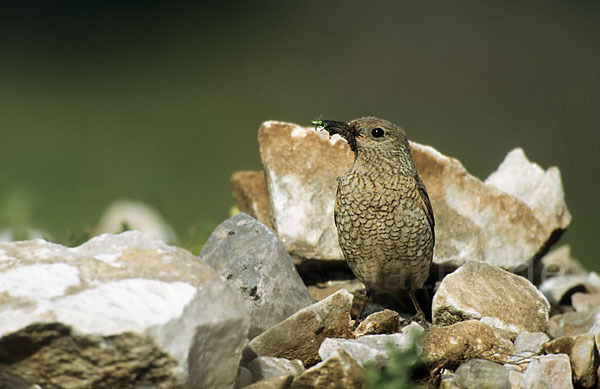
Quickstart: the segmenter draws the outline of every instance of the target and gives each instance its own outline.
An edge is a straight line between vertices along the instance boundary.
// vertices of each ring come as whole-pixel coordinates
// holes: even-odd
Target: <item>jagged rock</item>
[[[461,364],[455,372],[454,382],[461,388],[466,389],[511,389],[508,375],[508,371],[501,365],[484,359],[472,359]]]
[[[577,292],[579,293],[574,293],[571,297],[571,303],[575,311],[579,312],[588,311],[598,307],[600,307],[600,293],[596,293],[592,294],[583,293]]]
[[[25,241],[0,245],[2,264],[0,271],[0,316],[12,319],[0,321],[0,360],[15,374],[44,387],[87,387],[108,388],[150,385],[157,388],[187,385],[191,387],[225,387],[233,385],[249,326],[249,320],[240,296],[211,269],[185,250],[169,246],[142,233],[131,231],[116,235],[101,235],[76,248],[69,248],[41,240]]]
[[[248,368],[252,374],[252,378],[254,382],[283,375],[291,375],[296,376],[305,371],[305,369],[300,360],[290,360],[283,358],[277,358],[264,356],[256,358],[249,364]]]
[[[289,255],[275,234],[256,219],[244,213],[240,213],[223,222],[215,229],[205,244],[199,258],[209,265],[237,288],[241,292],[251,317],[250,339],[314,302],[295,268]]]
[[[316,388],[323,389],[354,388],[359,389],[365,387],[364,376],[363,369],[361,365],[343,350],[339,349],[334,354],[324,361],[314,366],[307,370],[301,375],[294,379],[291,388],[296,389],[309,389]]]
[[[470,175],[458,160],[443,155],[430,147],[411,142],[411,151],[418,171],[427,187],[436,218],[436,246],[433,263],[444,267],[455,268],[475,258],[513,272],[525,270],[533,258],[546,249],[568,226],[570,219],[562,194],[562,182],[557,168],[550,168],[545,172],[535,164],[528,162],[519,148],[509,153],[497,172],[493,173],[485,183]],[[264,122],[259,131],[259,142],[266,178],[274,226],[286,248],[300,264],[304,259],[343,260],[333,220],[333,210],[336,179],[352,166],[353,156],[346,142],[336,135],[330,139],[327,132],[280,122]]]
[[[345,289],[353,295],[353,304],[351,314],[354,319],[363,312],[367,310],[365,307],[368,301],[366,287],[355,278],[351,280],[331,280],[308,286],[309,292],[313,298],[319,301],[342,289]]]
[[[503,363],[507,361],[514,352],[514,346],[508,332],[491,327],[476,320],[469,320],[451,325],[440,327],[434,326],[426,333],[423,339],[423,361],[430,366],[435,366],[441,363],[452,365],[471,358],[484,358]]]
[[[292,382],[294,377],[291,375],[280,375],[282,376],[273,377],[266,379],[262,380],[251,385],[245,386],[244,389],[288,389]]]
[[[115,234],[128,230],[134,230],[146,233],[155,238],[172,244],[178,241],[177,235],[174,229],[155,208],[143,202],[122,199],[115,201],[108,206],[102,215],[98,225],[94,231],[97,235],[106,233]]]
[[[248,353],[254,356],[269,356],[290,359],[300,359],[305,366],[312,366],[320,360],[318,353],[319,346],[327,337],[334,337],[351,338],[350,325],[350,312],[352,305],[352,295],[343,289],[323,300],[301,310],[254,338],[249,344]]]
[[[330,140],[327,132],[298,126],[293,124],[269,121],[262,124],[259,130],[259,146],[268,189],[271,213],[275,228],[286,249],[295,256],[311,259],[342,260],[343,255],[339,247],[337,233],[334,223],[333,212],[337,177],[341,176],[351,165],[354,157],[346,142],[337,135]]]
[[[536,354],[539,354],[543,349],[543,345],[550,340],[547,334],[540,332],[535,332],[521,331],[517,336],[514,343],[516,355],[525,356]]]
[[[386,335],[369,335],[363,336],[357,339],[341,339],[329,338],[324,340],[319,349],[319,354],[322,360],[329,358],[339,349],[343,349],[355,360],[362,365],[368,364],[372,363],[379,367],[384,367],[388,359],[388,344],[393,343],[398,349],[406,349],[411,346],[415,339],[423,333],[424,329],[418,323],[413,323],[403,328],[401,333]]]
[[[400,317],[398,313],[388,309],[371,314],[363,321],[359,325],[353,332],[356,338],[366,335],[391,334],[398,332],[400,324]]]
[[[550,306],[545,297],[526,279],[482,262],[469,262],[443,279],[433,299],[432,308],[434,324],[446,325],[469,319],[478,319],[494,327],[516,332],[524,330],[532,332],[545,332],[548,327],[548,318]]]
[[[550,324],[548,332],[552,338],[557,338],[563,336],[573,336],[587,333],[592,334],[600,333],[600,308],[596,307],[595,309],[579,312],[570,312],[553,316],[550,320]]]
[[[594,386],[596,379],[596,370],[597,366],[596,359],[596,349],[594,340],[594,336],[590,334],[585,335],[569,336],[559,337],[545,344],[544,348],[547,354],[567,354],[570,360],[574,382],[586,388]]]
[[[568,355],[562,354],[556,354],[554,355],[546,355],[535,358],[528,366],[524,373],[523,388],[542,389],[573,389],[571,369]]]
[[[234,201],[240,211],[252,216],[271,229],[273,229],[270,216],[270,210],[268,198],[268,193],[264,171],[238,171],[231,176],[231,182]]]

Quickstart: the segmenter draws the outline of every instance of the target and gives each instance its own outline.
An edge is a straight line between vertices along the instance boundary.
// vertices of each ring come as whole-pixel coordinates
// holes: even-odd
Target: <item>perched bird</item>
[[[332,135],[336,133],[346,139],[355,155],[354,166],[338,179],[334,214],[340,247],[351,270],[370,292],[390,294],[399,301],[408,293],[415,307],[419,319],[424,321],[425,317],[415,297],[415,290],[421,288],[428,277],[434,249],[434,215],[425,186],[418,174],[412,159],[405,131],[391,122],[374,117],[365,117],[346,122],[319,120],[312,123],[318,127],[322,127]]]

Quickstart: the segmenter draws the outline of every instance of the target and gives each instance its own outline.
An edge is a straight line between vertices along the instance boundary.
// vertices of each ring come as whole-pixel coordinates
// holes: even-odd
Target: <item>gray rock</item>
[[[283,358],[278,358],[263,356],[254,359],[248,366],[249,369],[252,374],[252,378],[254,382],[283,375],[291,375],[296,376],[304,372],[305,368],[300,360],[290,360]]]
[[[230,387],[234,384],[242,349],[246,343],[249,320],[240,296],[211,269],[185,250],[169,246],[142,233],[131,231],[116,235],[101,235],[76,248],[69,248],[39,240],[0,244],[0,257],[3,265],[0,271],[0,316],[12,318],[0,322],[0,356],[12,372],[44,387],[123,387],[148,385],[159,388],[186,385],[193,387]]]
[[[295,389],[306,388],[332,389],[341,388],[352,388],[359,389],[365,387],[363,367],[343,350],[339,349],[334,354],[324,361],[314,366],[307,370],[293,381],[291,388]]]
[[[546,355],[535,358],[528,366],[524,373],[523,388],[534,389],[573,389],[570,361],[568,356],[564,354],[556,354],[554,355]]]
[[[461,389],[510,389],[511,387],[508,376],[508,372],[502,365],[483,359],[472,359],[459,366],[455,373],[454,381]]]
[[[239,213],[219,225],[213,232],[202,249],[200,259],[213,268],[241,292],[251,317],[250,339],[298,311],[314,302],[295,268],[289,255],[275,234],[266,226],[247,214]]]
[[[523,330],[534,332],[545,332],[548,327],[548,317],[550,306],[545,297],[526,279],[482,262],[469,262],[443,279],[433,299],[432,308],[434,324],[446,325],[469,319],[478,319],[494,327],[512,331],[517,333]]]
[[[557,338],[563,336],[572,336],[589,333],[590,334],[595,334],[600,332],[600,308],[596,307],[595,309],[579,312],[569,312],[553,316],[550,320],[550,324],[548,332],[552,338]]]
[[[343,339],[329,338],[324,340],[319,349],[319,355],[323,361],[333,355],[338,349],[342,349],[347,352],[350,356],[363,366],[366,364],[374,364],[380,368],[384,367],[388,359],[388,344],[393,344],[400,349],[407,349],[414,342],[414,338],[421,335],[424,330],[418,323],[412,323],[403,328],[401,333],[386,335],[366,335],[356,339]]]
[[[269,356],[281,358],[301,360],[305,366],[312,366],[320,360],[318,350],[323,340],[329,337],[338,337],[349,338],[353,336],[350,330],[350,312],[352,305],[352,295],[343,289],[320,301],[301,310],[252,339],[248,347],[247,354],[255,356]]]
[[[515,353],[521,356],[526,356],[534,354],[539,354],[543,349],[543,344],[551,340],[550,339],[547,334],[540,332],[535,332],[521,331],[517,336],[514,343],[515,349]]]
[[[547,353],[556,354],[567,354],[570,360],[574,382],[576,384],[586,388],[594,387],[596,380],[596,348],[594,340],[594,335],[589,334],[584,335],[570,336],[565,336],[557,338],[545,344],[544,348]]]

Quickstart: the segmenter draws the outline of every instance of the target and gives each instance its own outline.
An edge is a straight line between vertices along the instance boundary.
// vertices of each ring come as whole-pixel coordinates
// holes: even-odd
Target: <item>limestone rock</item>
[[[564,199],[564,192],[560,172],[557,167],[550,167],[545,171],[538,165],[529,161],[522,148],[516,148],[507,154],[504,160],[495,172],[490,175],[485,181],[486,185],[493,186],[515,197],[524,203],[532,210],[535,217],[545,229],[547,236],[566,230],[570,223],[572,218],[566,206]]]
[[[585,335],[569,336],[560,337],[545,344],[544,348],[547,353],[552,354],[567,354],[570,360],[574,382],[586,388],[593,387],[596,381],[596,371],[597,367],[596,354],[596,349],[594,340],[594,336],[590,334]]]
[[[492,326],[518,333],[523,330],[534,332],[545,332],[548,327],[548,318],[550,306],[545,297],[526,279],[482,262],[469,262],[443,279],[438,290],[434,296],[432,305],[433,319],[434,324],[445,325],[468,319],[478,319]]]
[[[329,337],[338,338],[336,337],[351,338],[350,325],[350,312],[352,304],[352,295],[343,289],[323,300],[301,310],[256,337],[250,342],[248,347],[251,354],[257,356],[269,356],[290,359],[300,359],[305,366],[311,366],[319,361],[318,349],[322,342]]]
[[[302,373],[305,369],[300,360],[290,360],[283,358],[277,358],[264,356],[256,358],[249,364],[248,368],[252,374],[252,378],[255,382],[266,379],[283,375],[291,375],[296,376]]]
[[[252,216],[271,229],[273,229],[271,221],[267,187],[265,177],[264,171],[238,171],[231,176],[231,182],[234,201],[240,211]]]
[[[251,385],[245,386],[244,389],[288,389],[293,381],[293,375],[280,375],[282,376],[273,377],[266,379],[262,380]]]
[[[560,303],[568,303],[567,299],[576,292],[582,292],[595,293],[600,292],[600,281],[598,278],[597,274],[593,272],[587,275],[577,275],[567,274],[547,279],[540,284],[539,289],[546,297],[551,305],[557,305]]]
[[[508,375],[508,371],[501,365],[484,359],[472,359],[459,366],[455,373],[454,381],[460,388],[469,389],[511,389]]]
[[[340,349],[327,359],[315,366],[305,371],[303,374],[296,378],[292,384],[291,388],[296,389],[309,389],[316,388],[323,389],[354,388],[359,389],[365,387],[363,367],[349,355],[344,350]]]
[[[600,293],[596,293],[592,294],[583,293],[577,292],[579,293],[574,293],[571,297],[571,303],[576,312],[580,312],[592,310],[595,308],[600,307]]]
[[[550,320],[550,324],[548,333],[553,338],[557,338],[563,336],[573,336],[587,333],[592,334],[600,333],[600,308],[598,308],[587,311],[577,312],[570,312],[553,316]]]
[[[556,354],[554,355],[546,355],[535,358],[528,366],[524,373],[523,388],[540,389],[573,389],[571,369],[568,355],[562,354]]]
[[[514,343],[515,349],[515,354],[522,356],[526,356],[534,354],[539,354],[543,349],[544,344],[551,340],[550,339],[547,334],[540,332],[535,332],[521,331],[517,336]]]
[[[241,292],[251,317],[250,339],[314,302],[295,268],[289,255],[275,234],[259,221],[244,213],[240,213],[223,222],[215,229],[205,244],[199,258],[209,265],[237,288]]]
[[[537,285],[552,277],[568,275],[586,276],[588,272],[583,267],[576,259],[571,256],[571,250],[569,245],[562,245],[552,250],[543,256],[538,262],[534,263],[534,273],[530,275],[534,278],[534,283]]]
[[[391,334],[395,333],[398,331],[400,323],[400,317],[398,313],[388,309],[371,314],[363,321],[359,325],[353,332],[356,338],[366,335]]]
[[[339,339],[329,338],[324,340],[319,349],[319,356],[324,360],[332,356],[338,349],[342,349],[348,353],[352,358],[362,365],[369,364],[374,364],[380,368],[384,367],[388,359],[388,344],[393,343],[398,349],[406,349],[411,346],[415,339],[423,333],[423,329],[418,323],[413,323],[403,328],[402,333],[386,335],[366,335],[356,339]]]
[[[13,373],[44,387],[93,387],[104,388],[138,386],[171,387],[186,384],[192,387],[229,387],[233,385],[250,322],[239,295],[211,269],[185,250],[169,246],[142,233],[131,231],[116,235],[101,235],[76,248],[69,248],[41,240],[25,241],[0,245],[0,297],[0,316],[12,319],[0,321],[0,358]]]
[[[411,151],[420,175],[427,187],[436,219],[436,245],[434,253],[434,263],[454,269],[469,261],[476,259],[512,272],[525,270],[534,258],[559,236],[568,224],[570,217],[561,197],[562,185],[557,168],[551,168],[541,181],[538,176],[530,176],[530,172],[538,166],[518,157],[523,151],[512,151],[497,171],[484,183],[470,174],[458,160],[443,155],[431,147],[419,145],[411,142]],[[547,195],[552,201],[544,203],[539,200]],[[508,184],[511,180],[519,183],[512,187]]]
[[[334,223],[333,212],[337,177],[341,176],[352,164],[354,157],[346,142],[337,135],[330,140],[327,132],[298,126],[293,124],[271,121],[263,123],[259,131],[259,143],[262,162],[264,167],[269,195],[271,214],[277,233],[288,251],[297,256],[310,259],[339,260],[343,259],[343,255],[339,247],[337,233]]]
[[[468,359],[480,357],[503,363],[507,361],[514,352],[514,347],[509,335],[506,331],[500,330],[489,326],[476,320],[469,320],[451,325],[439,327],[434,326],[426,333],[423,339],[423,361],[430,366],[434,366],[440,363],[456,363]]]
[[[345,289],[353,295],[353,302],[351,316],[355,318],[363,312],[364,313],[367,309],[365,305],[368,304],[367,292],[365,286],[355,278],[351,280],[330,280],[318,283],[308,286],[309,292],[313,298],[319,301],[342,289]]]
[[[94,233],[98,235],[107,233],[114,234],[129,230],[136,230],[150,235],[156,239],[171,243],[177,242],[178,238],[174,229],[155,208],[143,202],[122,199],[115,201],[108,206],[102,215]]]

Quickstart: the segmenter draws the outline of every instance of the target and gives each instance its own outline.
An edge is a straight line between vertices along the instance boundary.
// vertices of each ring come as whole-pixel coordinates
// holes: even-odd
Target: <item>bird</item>
[[[415,291],[422,287],[429,275],[435,241],[435,225],[434,214],[426,188],[416,169],[404,129],[386,120],[374,117],[363,117],[346,122],[327,120],[312,121],[316,128],[328,130],[329,135],[338,134],[347,141],[355,156],[353,165],[343,176],[338,178],[334,211],[334,217],[340,248],[349,267],[354,274],[365,286],[369,294],[389,294],[400,302],[408,294],[415,307],[417,320],[425,322],[425,316],[415,296]]]

